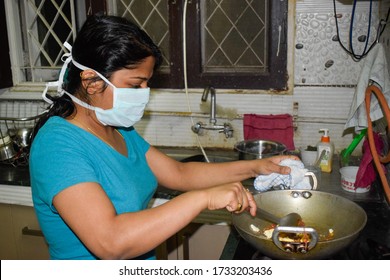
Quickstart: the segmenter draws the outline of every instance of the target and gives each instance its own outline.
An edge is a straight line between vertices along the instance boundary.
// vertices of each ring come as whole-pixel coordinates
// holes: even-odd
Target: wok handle
[[[312,172],[309,171],[305,173],[305,176],[309,176],[312,177],[313,182],[312,189],[312,190],[316,190],[318,185],[318,181],[316,175]]]
[[[301,234],[305,233],[311,235],[311,241],[308,243],[307,252],[317,245],[317,243],[319,238],[318,235],[317,231],[313,228],[299,227],[277,226],[274,230],[272,237],[274,244],[280,249],[284,251],[286,251],[283,246],[282,242],[279,239],[279,234],[282,233],[292,233]]]

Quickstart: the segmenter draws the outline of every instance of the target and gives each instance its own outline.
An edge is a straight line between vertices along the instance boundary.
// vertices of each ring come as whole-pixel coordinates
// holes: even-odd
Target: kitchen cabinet
[[[166,241],[157,248],[156,253],[158,259],[179,260],[219,260],[231,230],[230,226],[227,225],[211,224],[191,223]]]
[[[17,259],[30,260],[49,259],[49,253],[47,244],[40,229],[33,207],[27,206],[4,204],[0,204],[0,218],[2,222],[2,225],[0,229],[0,259]]]
[[[15,237],[13,233],[13,226],[11,210],[11,205],[5,204],[0,204],[0,219],[1,223],[0,234],[0,259],[4,260],[5,259],[17,259],[17,253],[15,243]]]

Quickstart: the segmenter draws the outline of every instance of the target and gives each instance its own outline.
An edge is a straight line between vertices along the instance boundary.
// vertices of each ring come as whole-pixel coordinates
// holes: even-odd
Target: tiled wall
[[[350,143],[350,137],[342,137],[344,125],[349,109],[354,89],[339,87],[296,87],[292,95],[246,94],[236,95],[221,92],[217,93],[217,102],[219,106],[217,110],[217,123],[231,122],[235,130],[233,138],[227,139],[221,134],[211,131],[199,137],[201,144],[206,147],[218,147],[229,148],[233,147],[234,143],[243,139],[242,114],[247,113],[270,114],[279,114],[288,113],[292,115],[296,113],[298,117],[297,123],[298,127],[294,136],[295,146],[315,145],[321,136],[318,132],[320,128],[329,128],[331,136],[337,147],[344,147]],[[191,130],[191,118],[183,116],[183,112],[175,115],[155,113],[159,109],[163,109],[159,101],[185,106],[186,102],[184,94],[158,94],[152,95],[152,99],[148,107],[157,109],[135,126],[152,144],[159,145],[198,146],[196,136]],[[194,112],[199,106],[201,93],[191,93],[190,98],[190,103]],[[208,123],[208,114],[198,114],[192,118],[194,122],[201,121]],[[298,109],[294,111],[293,104],[298,103]],[[233,111],[236,115],[233,119],[231,116]]]
[[[340,41],[349,50],[349,33],[352,16],[352,7],[349,5],[341,5],[339,1],[336,1],[336,11],[338,15],[337,26],[334,16],[334,10],[332,0],[324,1],[320,3],[313,1],[303,1],[297,3],[296,16],[296,28],[294,74],[294,79],[295,85],[310,85],[317,86],[330,85],[355,86],[359,78],[360,64],[353,60],[351,56],[341,49],[337,34],[337,29],[339,29]],[[358,1],[353,22],[353,26],[352,39],[354,52],[360,56],[363,52],[367,41],[358,41],[368,34],[369,12],[369,2]],[[373,2],[370,33],[368,47],[375,41],[378,18],[378,12],[379,2]]]

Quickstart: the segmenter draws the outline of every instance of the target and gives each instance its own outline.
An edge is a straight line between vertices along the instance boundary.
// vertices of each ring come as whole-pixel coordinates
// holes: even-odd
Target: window
[[[10,64],[9,53],[9,49],[7,32],[5,18],[5,10],[4,3],[3,0],[0,4],[0,22],[1,20],[0,27],[0,50],[2,50],[0,53],[0,88],[4,88],[12,86],[12,76]]]
[[[137,0],[117,1],[113,0],[109,12],[131,19],[143,28],[163,50],[164,56],[164,63],[161,70],[152,82],[154,87],[184,88],[183,75],[183,15],[186,14],[186,29],[187,75],[189,87],[200,88],[210,85],[220,88],[255,89],[285,89],[287,85],[287,1],[253,0],[187,0],[187,7],[184,0],[169,1],[155,0]]]
[[[85,3],[82,1],[68,0],[10,0],[5,2],[7,21],[10,31],[8,35],[11,43],[11,63],[13,67],[13,71],[14,84],[20,84],[26,82],[44,82],[55,79],[62,64],[61,58],[62,54],[66,51],[62,44],[66,41],[73,42],[76,35],[77,23],[85,19]]]
[[[96,0],[77,1],[73,0],[11,0],[5,2],[7,22],[10,26],[11,58],[14,82],[16,84],[27,82],[44,82],[55,79],[62,64],[61,57],[64,52],[63,42],[68,41],[72,43],[77,33],[77,29],[84,21],[87,13],[102,11],[131,19],[148,33],[163,51],[163,65],[150,82],[153,88],[184,88],[184,53],[186,53],[187,76],[189,88],[203,88],[210,85],[220,88],[245,89],[269,89],[282,90],[287,88],[287,10],[288,1],[254,0]],[[183,38],[186,34],[185,51],[183,49]],[[183,29],[183,18],[186,14],[185,27]]]

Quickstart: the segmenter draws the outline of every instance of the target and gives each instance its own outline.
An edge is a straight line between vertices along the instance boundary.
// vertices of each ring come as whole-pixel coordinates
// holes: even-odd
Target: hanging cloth
[[[275,141],[284,144],[288,150],[294,150],[295,148],[293,139],[294,133],[293,120],[292,116],[288,114],[272,115],[244,114],[244,118],[243,122],[244,128],[244,140],[253,140],[257,139]]]
[[[365,95],[367,87],[372,83],[373,83],[380,88],[387,102],[390,102],[390,79],[386,56],[386,52],[384,46],[381,44],[377,44],[367,56],[365,57],[363,65],[355,91],[350,109],[349,116],[344,128],[354,127],[356,132],[361,130],[367,127],[367,117],[365,105]],[[375,121],[383,117],[381,107],[376,98],[370,99],[371,103],[369,109],[371,121]]]

